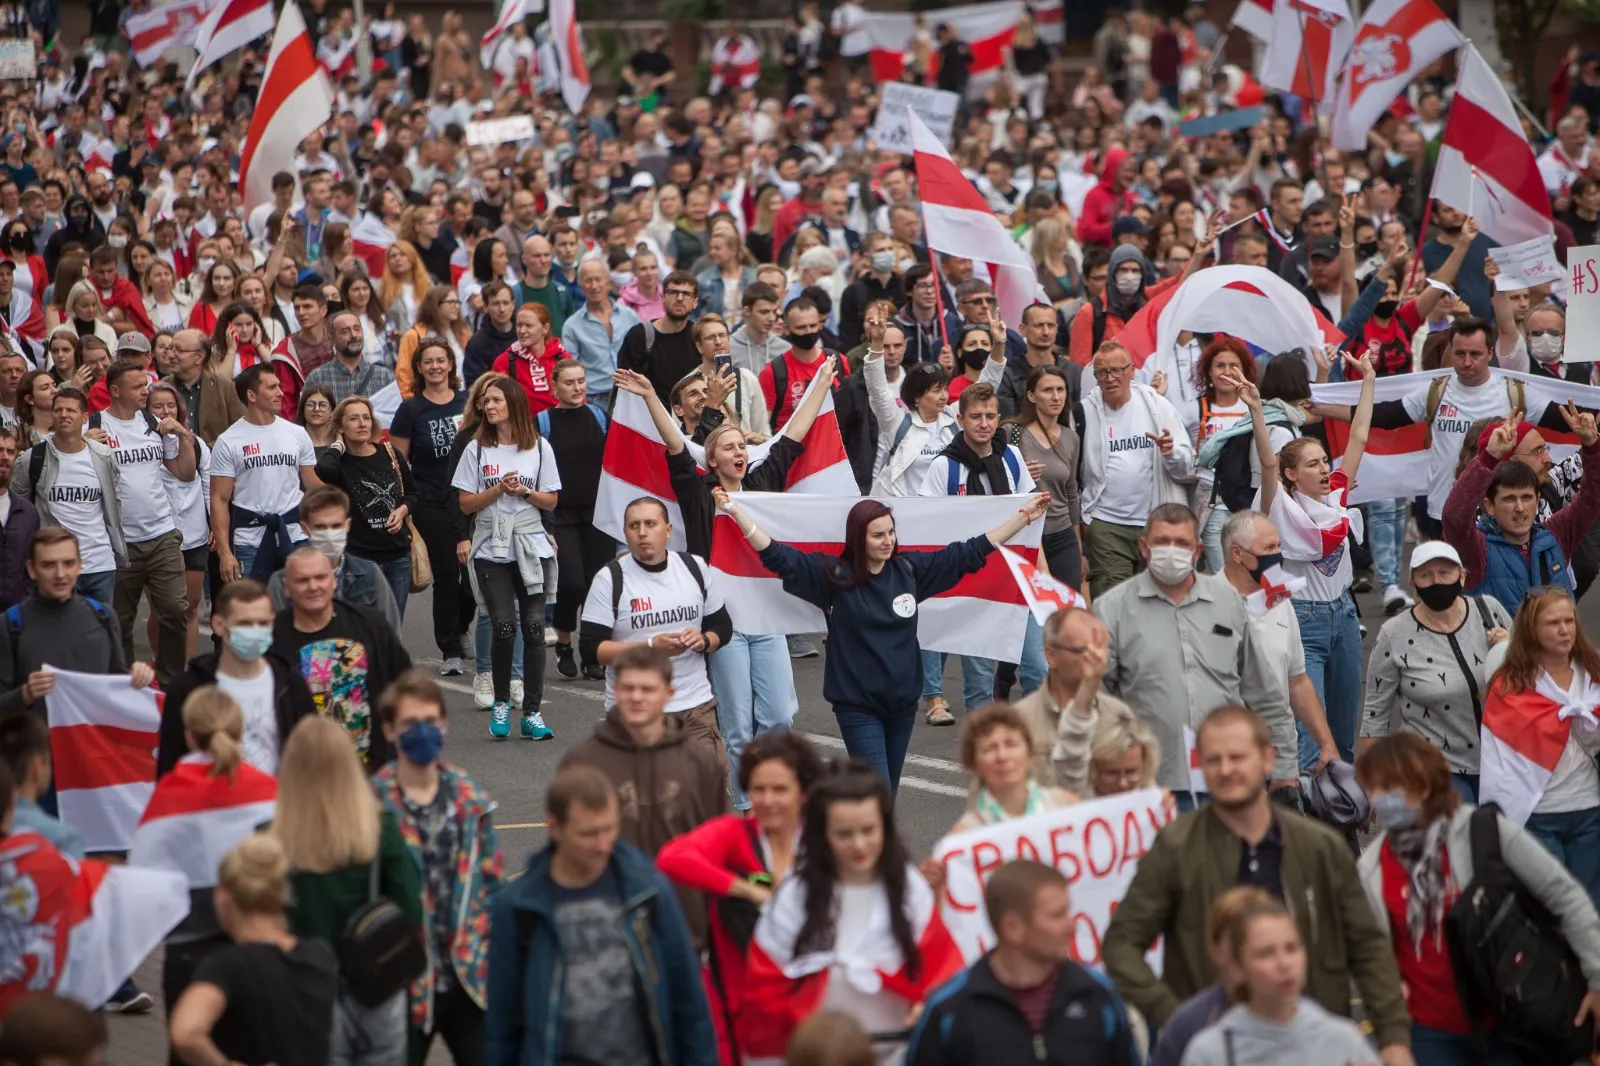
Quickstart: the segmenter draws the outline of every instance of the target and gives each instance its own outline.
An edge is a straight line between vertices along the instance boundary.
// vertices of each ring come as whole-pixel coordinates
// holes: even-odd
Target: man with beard
[[[105,243],[106,236],[105,229],[92,213],[88,199],[80,195],[74,195],[65,202],[65,224],[52,235],[46,245],[44,253],[47,270],[51,277],[55,276],[63,248],[71,243],[81,245],[87,252],[99,247]]]
[[[1440,269],[1457,244],[1465,242],[1468,247],[1460,266],[1456,287],[1459,297],[1467,303],[1473,316],[1486,319],[1493,317],[1492,292],[1493,286],[1485,274],[1486,259],[1493,241],[1474,229],[1470,234],[1464,229],[1467,218],[1464,213],[1436,199],[1431,213],[1437,229],[1435,237],[1423,245],[1420,251],[1424,270],[1431,276]]]
[[[327,321],[333,344],[335,358],[319,367],[306,378],[306,387],[321,385],[332,391],[335,405],[352,395],[370,397],[393,381],[395,375],[386,366],[366,361],[362,317],[351,310],[341,310]]]
[[[663,316],[651,322],[641,322],[628,330],[617,358],[617,368],[636,371],[647,377],[664,405],[669,405],[673,387],[700,364],[701,357],[688,324],[690,316],[698,305],[699,287],[695,276],[687,270],[674,270],[663,282]]]

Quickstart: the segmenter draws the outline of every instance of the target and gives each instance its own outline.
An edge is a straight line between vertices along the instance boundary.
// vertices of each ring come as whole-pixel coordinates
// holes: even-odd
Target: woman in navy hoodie
[[[846,519],[843,552],[838,556],[802,552],[771,539],[719,488],[712,491],[718,507],[734,519],[766,568],[782,578],[785,591],[817,606],[827,614],[828,638],[823,694],[833,707],[849,756],[867,761],[896,789],[916,718],[922,686],[916,604],[954,587],[965,576],[981,570],[990,552],[1047,511],[1049,495],[1036,495],[1008,521],[985,534],[936,551],[899,553],[892,510],[872,498],[854,504]]]

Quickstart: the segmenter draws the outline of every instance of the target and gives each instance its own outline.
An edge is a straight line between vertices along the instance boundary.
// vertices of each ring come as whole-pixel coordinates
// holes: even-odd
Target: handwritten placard
[[[466,130],[466,139],[469,146],[492,145],[531,139],[535,133],[532,116],[519,116],[468,122]]]
[[[1496,288],[1501,291],[1524,289],[1559,281],[1563,274],[1562,266],[1555,253],[1553,235],[1546,235],[1508,246],[1491,248],[1487,254],[1501,271],[1496,279]]]
[[[910,155],[912,150],[908,109],[915,112],[942,143],[949,144],[960,99],[956,93],[895,82],[880,85],[880,102],[872,137],[878,148]]]
[[[1567,265],[1568,297],[1566,327],[1567,342],[1563,354],[1563,362],[1596,362],[1600,357],[1600,306],[1600,245],[1571,246],[1567,250]]]
[[[37,60],[34,42],[30,39],[8,39],[0,41],[0,79],[16,79],[31,80],[35,78],[37,73]]]

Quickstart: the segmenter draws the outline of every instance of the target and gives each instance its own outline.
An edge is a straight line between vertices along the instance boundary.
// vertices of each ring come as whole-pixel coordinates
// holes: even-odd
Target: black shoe
[[[568,643],[564,644],[558,643],[555,647],[556,668],[559,675],[567,679],[575,679],[578,675],[578,671],[574,656],[572,645]]]
[[[595,681],[604,681],[606,678],[606,671],[604,667],[596,663],[583,664],[582,671],[583,677],[588,680]]]
[[[1358,574],[1354,579],[1352,585],[1352,590],[1357,593],[1366,593],[1372,591],[1373,587],[1373,582],[1370,575],[1364,574]]]

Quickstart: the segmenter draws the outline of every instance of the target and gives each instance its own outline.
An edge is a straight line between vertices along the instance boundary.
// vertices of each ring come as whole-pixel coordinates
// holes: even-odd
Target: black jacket
[[[899,308],[906,300],[902,277],[893,274],[886,285],[870,274],[865,274],[845,288],[840,298],[838,310],[839,335],[841,346],[846,349],[855,348],[863,340],[864,317],[868,304],[877,299],[891,300]]]
[[[875,473],[875,461],[879,440],[879,429],[876,418],[871,410],[865,383],[865,374],[853,371],[844,381],[835,395],[836,420],[853,474],[862,494],[869,494],[872,480]]]
[[[476,332],[470,337],[465,346],[463,356],[463,387],[469,389],[477,378],[490,371],[495,360],[517,340],[514,329],[503,332],[495,328],[485,312]]]
[[[156,771],[158,778],[171,772],[182,757],[190,752],[182,720],[183,703],[196,688],[216,683],[218,655],[213,653],[199,656],[190,661],[184,673],[175,679],[164,698],[160,729]],[[305,678],[282,658],[270,653],[264,657],[274,677],[274,698],[280,751],[297,721],[316,712]]]
[[[1140,1061],[1121,999],[1105,975],[1071,962],[1061,964],[1054,995],[1045,1016],[1045,1026],[1037,1041],[1013,994],[998,981],[990,965],[991,955],[986,955],[970,968],[932,992],[926,999],[924,1009],[911,1038],[905,1060],[907,1066],[953,1066],[980,1062],[990,1066],[1133,1066]]]

